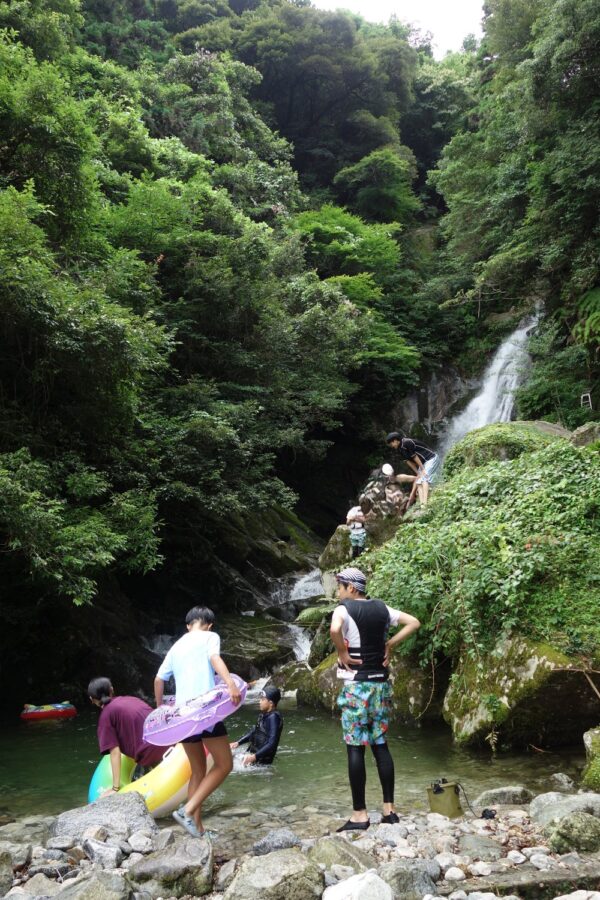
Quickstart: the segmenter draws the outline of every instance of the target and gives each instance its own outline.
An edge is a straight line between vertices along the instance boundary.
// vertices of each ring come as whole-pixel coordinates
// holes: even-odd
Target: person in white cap
[[[366,777],[365,758],[365,746],[370,746],[375,759],[383,795],[383,822],[393,824],[400,821],[394,809],[394,764],[385,737],[388,727],[391,704],[391,690],[388,678],[390,654],[394,647],[414,633],[420,626],[419,620],[413,616],[388,606],[381,600],[366,597],[366,578],[362,570],[348,566],[336,575],[340,603],[333,612],[330,634],[338,655],[338,676],[344,681],[337,702],[341,712],[342,728],[348,756],[348,772],[353,802],[353,812],[350,818],[338,831],[364,831],[370,824],[365,798]],[[390,640],[387,636],[389,627],[403,626]]]

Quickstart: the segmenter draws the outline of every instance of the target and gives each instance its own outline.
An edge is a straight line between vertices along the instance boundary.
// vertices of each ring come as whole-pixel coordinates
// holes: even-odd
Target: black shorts
[[[212,730],[206,730],[181,741],[182,744],[199,742],[206,738],[209,739],[211,738],[227,736],[227,731],[223,721],[216,724]]]

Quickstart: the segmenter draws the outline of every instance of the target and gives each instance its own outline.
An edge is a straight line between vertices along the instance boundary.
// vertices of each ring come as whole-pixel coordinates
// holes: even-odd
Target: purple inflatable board
[[[206,730],[210,730],[219,722],[237,710],[244,701],[248,686],[238,675],[231,675],[241,694],[241,703],[234,706],[224,683],[218,679],[214,688],[197,698],[179,706],[169,701],[155,710],[145,720],[143,732],[144,740],[151,744],[161,746],[169,746]]]

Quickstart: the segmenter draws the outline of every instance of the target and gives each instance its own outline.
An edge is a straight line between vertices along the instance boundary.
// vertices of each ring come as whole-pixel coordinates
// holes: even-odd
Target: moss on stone
[[[352,552],[350,540],[350,530],[348,526],[344,525],[339,525],[324,550],[319,560],[319,566],[322,571],[337,571],[347,565],[352,557]]]
[[[313,628],[318,628],[325,617],[330,616],[336,604],[327,603],[308,607],[299,613],[295,620],[295,624],[306,627]]]
[[[472,431],[449,451],[444,462],[444,471],[447,477],[451,477],[464,468],[482,466],[494,460],[513,460],[524,453],[534,452],[547,444],[560,439],[564,435],[550,432],[542,427],[546,423],[526,422],[515,422],[489,425]]]
[[[600,791],[600,726],[586,732],[583,737],[586,754],[587,763],[583,773],[582,782],[584,787],[596,791]]]

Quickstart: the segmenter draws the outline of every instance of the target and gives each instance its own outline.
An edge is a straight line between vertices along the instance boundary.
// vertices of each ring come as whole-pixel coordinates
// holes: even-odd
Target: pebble
[[[516,850],[512,850],[508,852],[507,857],[510,861],[516,865],[521,865],[527,861],[527,857],[522,853]]]
[[[540,854],[550,854],[550,849],[545,846],[534,846],[532,847],[523,847],[522,852],[529,860],[533,855]]]
[[[459,890],[452,892],[449,896],[448,900],[467,900],[467,893],[463,890]]]
[[[226,818],[246,817],[252,815],[252,810],[248,808],[231,808],[231,809],[220,810],[220,816]],[[284,808],[289,812],[293,812],[297,810],[297,806]]]
[[[492,868],[490,864],[483,861],[479,861],[472,864],[468,866],[468,870],[471,875],[478,877],[486,877],[492,874]]]
[[[529,862],[539,870],[544,870],[549,869],[556,865],[555,860],[551,857],[544,853],[534,853],[529,857]]]
[[[461,869],[456,866],[452,866],[446,870],[444,877],[448,881],[460,881],[465,880],[466,876],[462,869]]]

